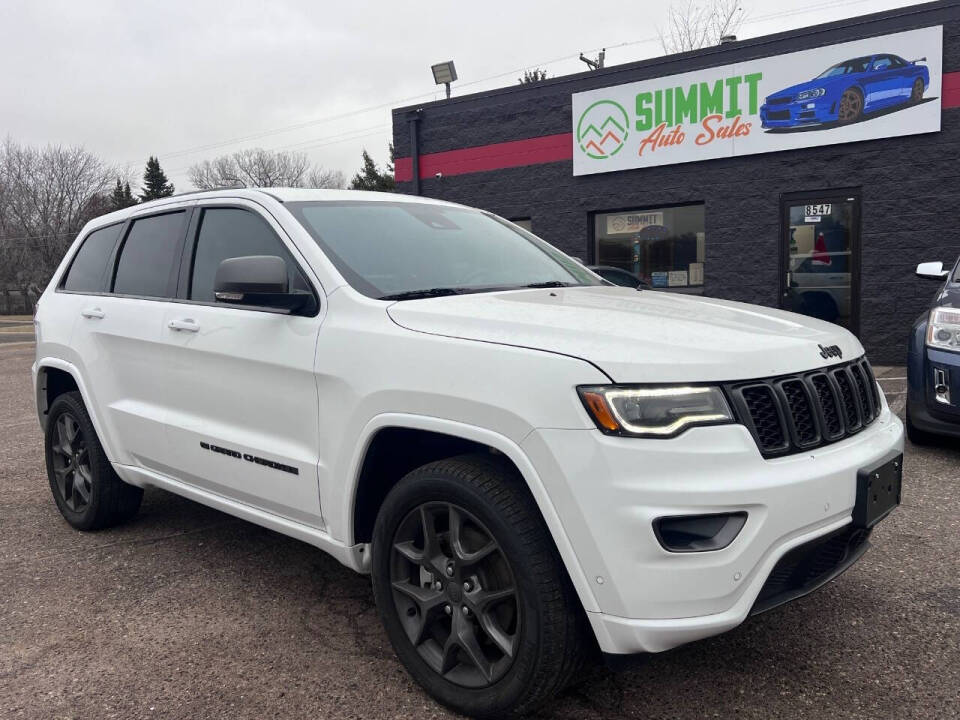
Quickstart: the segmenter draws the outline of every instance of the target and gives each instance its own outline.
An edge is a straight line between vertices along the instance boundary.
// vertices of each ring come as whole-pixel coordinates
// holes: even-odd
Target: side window
[[[185,213],[180,211],[134,220],[121,250],[113,287],[113,293],[148,297],[170,297],[171,279],[174,267],[178,267]]]
[[[86,237],[73,260],[61,286],[65,290],[84,293],[102,292],[104,288],[104,278],[106,274],[107,265],[119,234],[122,224],[115,224],[92,232]]]
[[[874,61],[873,70],[885,70],[889,69],[891,65],[891,61],[890,56],[880,56]]]
[[[287,264],[289,281],[291,290],[313,294],[309,285],[283,244],[266,222],[254,212],[236,208],[210,208],[203,211],[195,248],[190,286],[189,299],[214,303],[214,282],[217,269],[223,260],[236,257],[260,255],[270,255],[282,257]]]

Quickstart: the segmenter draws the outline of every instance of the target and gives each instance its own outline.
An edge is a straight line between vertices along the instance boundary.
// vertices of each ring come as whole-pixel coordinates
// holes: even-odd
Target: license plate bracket
[[[856,500],[853,512],[853,524],[859,527],[871,528],[887,516],[901,501],[902,474],[903,458],[902,454],[896,454],[876,466],[859,470],[857,476],[857,489]]]

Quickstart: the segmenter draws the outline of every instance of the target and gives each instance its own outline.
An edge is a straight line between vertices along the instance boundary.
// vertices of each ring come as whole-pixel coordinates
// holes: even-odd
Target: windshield
[[[817,77],[820,78],[825,78],[855,73],[865,72],[870,63],[871,57],[865,57],[844,61],[829,68]]]
[[[286,204],[349,283],[357,290],[370,297],[388,299],[520,288],[534,286],[600,285],[604,283],[576,261],[529,233],[488,213],[472,209],[411,202],[347,201],[343,202],[298,202]]]

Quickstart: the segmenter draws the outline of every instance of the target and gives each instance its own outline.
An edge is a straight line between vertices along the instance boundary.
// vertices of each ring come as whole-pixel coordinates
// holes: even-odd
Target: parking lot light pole
[[[434,78],[436,84],[441,84],[445,85],[446,97],[449,100],[451,92],[450,87],[451,83],[457,80],[457,74],[453,60],[432,65],[431,68]]]

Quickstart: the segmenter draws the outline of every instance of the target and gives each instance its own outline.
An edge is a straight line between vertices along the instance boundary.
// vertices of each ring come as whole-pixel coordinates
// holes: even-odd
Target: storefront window
[[[627,271],[657,288],[677,288],[702,286],[704,277],[705,236],[704,227],[704,204],[678,207],[659,208],[609,213],[598,213],[595,217],[596,256],[598,265],[617,267]]]

